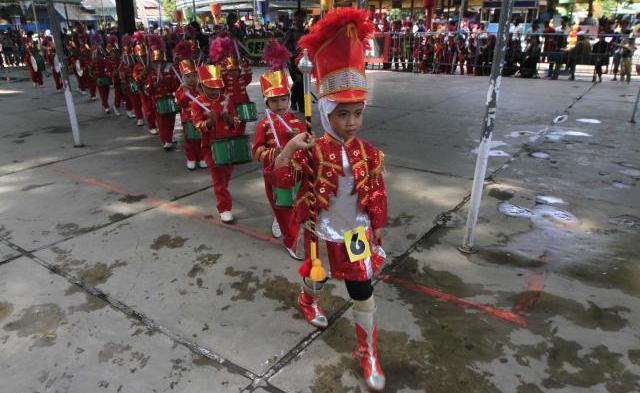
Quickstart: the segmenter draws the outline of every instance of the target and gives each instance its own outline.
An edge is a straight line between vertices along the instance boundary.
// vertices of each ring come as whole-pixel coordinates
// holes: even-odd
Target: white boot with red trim
[[[355,321],[355,327],[358,345],[354,354],[358,359],[363,373],[363,377],[368,388],[375,391],[383,391],[385,384],[385,378],[378,359],[377,348],[377,329],[374,316],[375,312],[375,307],[373,311],[358,311],[354,309],[353,313]]]

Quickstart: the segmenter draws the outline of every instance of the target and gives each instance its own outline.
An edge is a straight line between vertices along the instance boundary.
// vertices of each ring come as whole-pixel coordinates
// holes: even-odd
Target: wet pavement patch
[[[114,222],[123,220],[132,216],[132,214],[128,214],[116,213],[114,214],[109,216],[109,220],[110,222]]]
[[[114,269],[127,265],[127,263],[123,261],[118,260],[109,265],[101,262],[95,264],[95,265],[81,269],[76,272],[77,277],[82,280],[83,283],[91,287],[95,287],[98,285],[103,284],[110,278],[113,273]],[[81,288],[73,284],[64,294],[69,295],[81,291]]]
[[[640,377],[630,372],[621,361],[622,355],[610,352],[606,346],[600,345],[587,351],[577,342],[565,340],[559,337],[555,337],[551,340],[552,346],[546,350],[549,376],[542,381],[542,385],[546,388],[551,389],[563,388],[568,386],[585,388],[603,384],[608,392],[623,393],[637,392],[640,387]]]
[[[188,239],[177,236],[173,237],[167,234],[163,234],[155,239],[150,247],[154,250],[158,250],[164,247],[171,249],[174,249],[183,247],[185,243]]]
[[[499,200],[504,201],[508,200],[514,197],[514,193],[510,190],[504,189],[497,187],[491,187],[489,190],[488,194],[489,196]]]
[[[56,332],[59,326],[65,322],[65,315],[58,305],[50,303],[31,306],[25,309],[19,314],[15,320],[4,325],[3,328],[8,331],[15,331],[19,337],[30,337],[36,340],[33,347],[53,345],[57,336]]]
[[[133,194],[126,194],[126,195],[118,199],[120,202],[127,203],[136,203],[141,201],[147,198],[147,195],[143,194],[131,195]]]
[[[632,215],[628,215],[624,214],[626,215],[621,215],[610,218],[609,221],[612,224],[617,226],[635,231],[640,231],[640,218]]]
[[[10,315],[11,315],[13,309],[13,305],[11,303],[5,302],[0,302],[0,321],[6,318]]]
[[[532,322],[532,318],[545,321],[556,316],[560,316],[569,320],[578,326],[589,329],[600,329],[604,331],[618,331],[628,326],[629,322],[623,315],[630,314],[631,310],[625,307],[619,306],[603,308],[587,300],[588,307],[572,299],[564,298],[549,293],[543,292],[537,294],[538,298],[531,314],[530,322]],[[517,299],[512,297],[512,302],[515,303]],[[534,325],[534,330],[537,330]]]
[[[131,350],[131,346],[125,345],[110,342],[104,344],[102,348],[98,353],[98,359],[99,363],[107,362],[113,359],[113,363],[122,365],[124,361],[122,358],[118,358],[114,359],[115,356]]]
[[[79,235],[90,232],[96,229],[96,226],[88,227],[81,227],[75,223],[66,223],[64,224],[60,224],[56,225],[56,229],[60,235],[65,237],[70,236],[74,236]]]

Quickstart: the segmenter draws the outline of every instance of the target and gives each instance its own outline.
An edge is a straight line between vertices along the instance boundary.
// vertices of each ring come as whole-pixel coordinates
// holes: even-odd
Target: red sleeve
[[[191,114],[194,127],[201,131],[203,134],[210,131],[206,125],[206,121],[208,120],[208,116],[204,109],[194,102],[191,102],[190,106],[191,110]]]
[[[265,117],[257,124],[253,148],[253,155],[254,159],[262,163],[266,169],[274,164],[277,153],[276,147],[267,147],[267,133],[269,125],[268,119]]]
[[[288,165],[283,166],[275,170],[273,163],[267,167],[265,167],[265,175],[270,184],[272,184],[277,187],[284,188],[293,188],[297,180],[303,178],[304,173],[306,173],[310,171],[307,164],[307,152],[300,150],[295,152],[293,158]]]
[[[182,108],[186,108],[190,106],[191,102],[191,101],[186,95],[183,87],[179,87],[176,91],[175,94],[176,100],[178,105]]]
[[[387,222],[387,200],[386,189],[383,177],[384,159],[384,154],[370,145],[369,178],[369,202],[366,209],[370,219],[373,229],[383,228]]]

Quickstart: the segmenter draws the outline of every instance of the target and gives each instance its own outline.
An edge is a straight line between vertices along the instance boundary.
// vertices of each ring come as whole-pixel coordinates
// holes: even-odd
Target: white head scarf
[[[335,133],[330,124],[328,116],[334,111],[338,104],[323,97],[318,100],[318,106],[320,114],[321,123],[324,130],[335,139],[340,142],[344,144],[344,140]]]
[[[335,110],[338,105],[338,103],[329,100],[323,97],[318,100],[318,107],[320,114],[321,123],[324,130],[335,139],[344,145],[344,141],[332,128],[329,119],[329,115]],[[366,100],[363,105],[366,109]]]

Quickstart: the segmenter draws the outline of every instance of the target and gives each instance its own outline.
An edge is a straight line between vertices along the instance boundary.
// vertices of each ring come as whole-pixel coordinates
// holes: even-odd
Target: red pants
[[[97,86],[98,91],[103,108],[105,109],[109,108],[109,99],[108,101],[110,87],[108,86]]]
[[[128,111],[132,110],[132,104],[129,98],[129,95],[123,93],[121,85],[119,80],[114,80],[114,108],[118,109],[121,105],[124,100],[126,110]]]
[[[377,274],[385,259],[377,254],[371,246],[371,257],[354,262],[351,262],[344,243],[340,243],[324,241],[327,247],[327,256],[329,260],[329,265],[331,273],[331,277],[341,280],[358,281],[367,281]],[[308,258],[311,254],[310,250],[311,232],[304,230],[304,246],[305,254]],[[299,272],[302,274],[303,271],[309,272],[311,260],[306,258],[304,264],[300,266]],[[366,236],[371,244],[372,233],[369,229]],[[323,262],[326,269],[326,261]]]
[[[365,281],[377,274],[384,261],[382,257],[375,252],[374,247],[371,247],[371,257],[351,263],[344,243],[333,242],[329,241],[318,241],[326,244],[330,270],[332,278],[353,281]],[[311,233],[307,230],[304,231],[305,253],[306,257],[310,256],[310,247]],[[299,271],[305,270],[309,271],[310,267],[302,265]],[[367,237],[371,243],[372,234],[370,230],[367,233]],[[310,264],[310,260],[306,259],[304,264]],[[326,269],[326,261],[323,261],[324,265]]]
[[[162,143],[173,143],[173,134],[175,123],[176,114],[171,114],[169,115],[157,115],[156,120],[158,128],[158,133]]]
[[[90,94],[91,98],[95,98],[96,96],[96,92],[97,86],[95,78],[91,77],[92,76],[87,75],[86,70],[82,78],[84,81],[84,89],[89,89]]]
[[[153,129],[156,128],[156,116],[155,109],[153,106],[152,98],[148,96],[141,92],[139,94],[142,110],[147,121],[149,129]]]
[[[60,73],[55,72],[55,70],[51,72],[54,80],[55,86],[57,90],[61,90],[63,87],[62,78]]]
[[[42,72],[34,71],[32,67],[29,64],[29,70],[32,81],[34,83],[39,86],[43,85],[43,76]]]
[[[182,123],[185,152],[187,161],[198,161],[205,160],[203,150],[201,146],[201,140],[193,140],[187,138],[186,129],[186,123],[184,122]]]
[[[129,99],[128,101],[133,108],[133,110],[137,119],[142,119],[144,118],[143,114],[141,101],[140,96],[138,93],[134,93],[130,92],[128,94]]]
[[[232,210],[232,200],[231,195],[228,190],[228,188],[233,169],[233,165],[214,166],[213,160],[210,147],[205,147],[201,149],[207,163],[211,174],[214,194],[216,198],[216,207],[219,213]]]
[[[292,208],[284,208],[276,206],[272,188],[272,185],[268,183],[267,179],[265,177],[264,181],[266,194],[282,233],[283,237],[283,242],[286,247],[293,249],[295,245],[297,237],[300,227],[300,223],[296,222]]]

